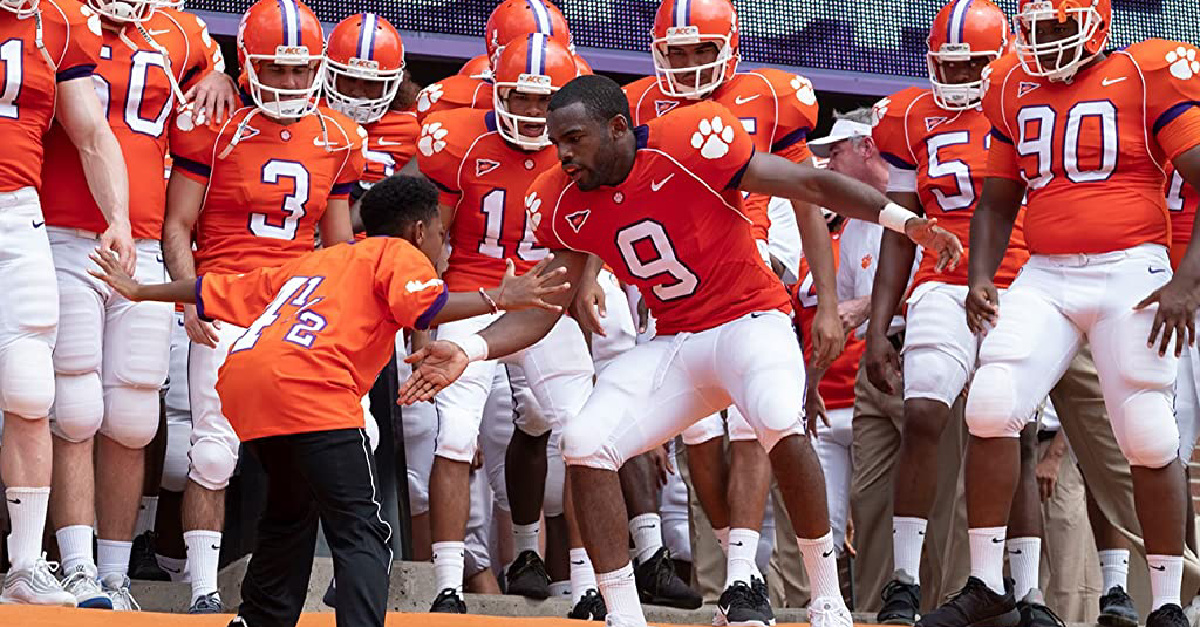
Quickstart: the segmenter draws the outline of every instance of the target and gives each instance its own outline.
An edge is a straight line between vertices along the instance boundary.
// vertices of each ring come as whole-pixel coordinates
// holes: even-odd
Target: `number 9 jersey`
[[[243,273],[264,266],[273,266],[315,249],[315,228],[330,199],[346,198],[365,167],[364,141],[367,132],[344,115],[322,106],[314,114],[305,116],[288,125],[278,123],[250,106],[238,110],[220,127],[207,124],[202,112],[197,120],[190,108],[179,114],[170,130],[170,145],[175,172],[208,186],[196,226],[196,274],[211,272]]]
[[[1014,54],[1000,58],[985,71],[984,110],[994,127],[987,175],[1025,181],[1029,187],[1025,232],[1031,254],[1100,253],[1121,250],[1148,243],[1169,246],[1168,213],[1164,197],[1164,171],[1168,162],[1200,142],[1200,63],[1193,45],[1150,39],[1117,52],[1079,71],[1069,83],[1028,75]]]

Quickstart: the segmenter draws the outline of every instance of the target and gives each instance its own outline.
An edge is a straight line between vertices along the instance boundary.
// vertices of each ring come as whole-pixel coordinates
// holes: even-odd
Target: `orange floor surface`
[[[171,614],[131,613],[116,613],[97,610],[85,610],[58,608],[0,607],[0,626],[5,627],[225,627],[231,619],[232,615],[214,616],[194,616]],[[479,616],[453,616],[422,614],[397,614],[388,614],[386,627],[517,627],[523,625],[534,627],[580,627],[581,622],[552,618],[503,618]],[[303,615],[299,623],[299,627],[335,627],[334,615],[329,613]]]

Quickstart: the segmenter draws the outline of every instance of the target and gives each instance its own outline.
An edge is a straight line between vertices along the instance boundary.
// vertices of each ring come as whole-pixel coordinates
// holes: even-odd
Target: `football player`
[[[1194,46],[1152,39],[1109,54],[1104,51],[1113,17],[1110,0],[1021,0],[1015,18],[1016,52],[990,65],[984,76],[983,109],[993,127],[986,183],[972,219],[966,315],[972,331],[986,331],[966,408],[970,439],[966,473],[972,576],[954,600],[920,619],[919,625],[1006,624],[1014,618],[1015,597],[1002,578],[1005,526],[1018,475],[1018,434],[1086,338],[1090,344],[1115,438],[1131,467],[1138,514],[1144,535],[1153,596],[1149,627],[1188,625],[1180,604],[1186,487],[1179,459],[1179,436],[1172,409],[1178,355],[1191,330],[1196,308],[1200,249],[1190,244],[1174,277],[1168,253],[1170,227],[1163,191],[1163,166],[1171,161],[1187,183],[1200,184],[1200,65]],[[1027,191],[1025,238],[1032,256],[1001,298],[993,280],[1004,256],[1011,229]]]
[[[962,252],[956,237],[892,203],[876,191],[840,175],[802,166],[777,156],[755,151],[751,138],[728,108],[709,102],[683,107],[640,127],[631,126],[628,101],[618,85],[608,78],[583,76],[567,84],[552,97],[546,122],[562,165],[539,176],[526,195],[526,206],[539,241],[556,251],[554,266],[566,266],[573,285],[584,272],[590,252],[607,262],[621,280],[639,287],[656,319],[658,337],[621,355],[600,375],[586,405],[564,428],[562,448],[579,523],[606,603],[610,626],[639,627],[646,625],[625,546],[627,539],[617,469],[629,458],[659,446],[695,422],[731,404],[739,405],[770,457],[796,529],[814,594],[808,617],[816,627],[848,627],[852,622],[840,591],[820,468],[802,425],[804,360],[790,323],[790,296],[760,256],[742,207],[742,190],[838,207],[849,216],[880,221],[893,230],[905,230],[949,264]],[[423,360],[400,394],[404,402],[423,400],[455,378],[471,363],[526,348],[541,339],[558,321],[559,315],[532,316],[527,313],[507,313],[480,333],[434,343],[409,359]]]
[[[323,38],[318,18],[300,0],[261,0],[246,11],[239,28],[238,47],[243,84],[251,100],[218,126],[199,113],[178,115],[171,129],[170,144],[174,162],[163,229],[164,257],[172,279],[187,279],[206,272],[247,272],[263,266],[276,266],[315,248],[314,230],[319,226],[325,245],[352,240],[347,193],[363,174],[365,130],[348,118],[319,104],[324,69]],[[225,488],[237,462],[238,440],[223,412],[214,384],[229,347],[245,330],[237,326],[202,321],[191,304],[184,311],[185,327],[191,340],[188,371],[192,424],[190,462],[184,500],[184,535],[192,587],[191,613],[210,613],[224,610],[216,586]]]

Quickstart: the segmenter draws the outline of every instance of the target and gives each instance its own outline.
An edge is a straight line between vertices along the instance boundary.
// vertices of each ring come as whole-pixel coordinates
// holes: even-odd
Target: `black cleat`
[[[547,573],[545,564],[537,553],[533,551],[524,551],[518,555],[516,559],[508,568],[505,577],[506,581],[505,594],[516,595],[537,600],[544,600],[550,597],[550,585],[551,581]]]
[[[1175,604],[1167,604],[1152,612],[1148,617],[1146,623],[1146,627],[1189,627],[1189,622],[1181,607]]]
[[[646,604],[684,609],[698,609],[702,604],[702,597],[691,588],[676,574],[670,554],[666,547],[661,547],[651,558],[639,564],[635,563],[635,578],[641,602]]]
[[[590,621],[605,621],[607,613],[606,605],[603,598],[596,589],[589,589],[567,615],[567,619],[572,619]]]
[[[1139,615],[1134,607],[1132,599],[1121,586],[1114,586],[1105,593],[1099,600],[1100,613],[1097,619],[1097,624],[1103,627],[1139,627]]]
[[[1017,604],[1020,615],[1019,627],[1065,627],[1063,621],[1051,610],[1043,604],[1032,602],[1021,601]]]
[[[155,540],[156,536],[153,531],[147,531],[133,539],[129,565],[129,577],[134,580],[151,581],[170,581],[170,575],[160,567],[155,556]]]
[[[877,622],[882,625],[895,625],[912,626],[917,621],[921,595],[919,584],[907,583],[899,579],[894,579],[887,584],[881,594],[883,605],[877,616]]]
[[[774,624],[774,618],[768,600],[762,598],[759,591],[742,581],[736,581],[725,589],[720,598],[717,607],[718,617],[714,620],[714,624],[745,627],[769,627]]]
[[[452,588],[448,588],[441,591],[431,606],[430,613],[444,613],[467,614],[466,604],[461,598],[456,590]]]
[[[331,608],[336,608],[336,580],[332,577],[322,599],[323,604]]]
[[[993,591],[982,581],[975,577],[969,577],[963,589],[934,611],[924,615],[915,623],[919,627],[1018,627],[1021,620],[1021,614],[1018,610],[1013,591],[1013,583],[1010,579],[1005,580],[1005,594],[999,594]]]
[[[751,589],[755,592],[759,609],[769,618],[769,625],[775,625],[775,618],[771,605],[769,591],[763,579],[751,576]]]

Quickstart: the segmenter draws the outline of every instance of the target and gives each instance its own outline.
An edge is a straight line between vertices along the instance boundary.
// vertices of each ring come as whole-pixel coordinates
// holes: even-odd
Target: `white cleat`
[[[92,609],[112,609],[113,605],[108,595],[104,593],[97,578],[96,568],[89,565],[79,565],[64,573],[62,588],[74,597],[78,607]]]
[[[810,627],[853,627],[853,622],[851,614],[841,597],[828,596],[816,599],[811,602],[807,611]]]
[[[130,580],[128,576],[112,573],[104,577],[101,581],[101,586],[104,592],[111,600],[113,610],[120,611],[140,611],[140,607],[132,596],[130,589]]]
[[[0,605],[33,605],[77,607],[76,597],[64,590],[62,585],[52,573],[58,569],[57,563],[46,562],[44,553],[29,567],[20,570],[10,569],[5,577],[2,591],[0,591]]]

